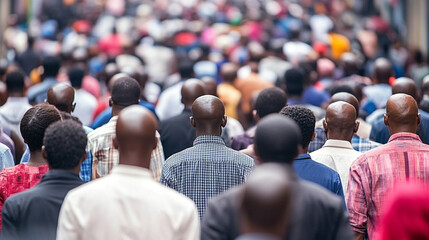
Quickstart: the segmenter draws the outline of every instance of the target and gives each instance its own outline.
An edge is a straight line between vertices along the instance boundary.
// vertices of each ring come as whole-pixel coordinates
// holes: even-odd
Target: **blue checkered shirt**
[[[245,182],[247,177],[253,169],[254,165],[253,159],[235,150],[227,148],[221,137],[205,135],[197,137],[193,144],[193,146],[173,155],[167,159],[163,167],[161,177],[161,183],[185,195],[194,201],[198,210],[200,219],[203,217],[209,200],[210,199],[234,186]]]
[[[355,134],[352,139],[351,143],[353,148],[357,151],[361,152],[365,152],[382,145],[382,144],[375,142],[365,138],[361,138]],[[316,136],[312,142],[311,141],[309,147],[308,152],[311,152],[310,153],[319,149],[324,145],[327,140],[327,138],[325,132],[323,128],[319,127],[315,129]]]

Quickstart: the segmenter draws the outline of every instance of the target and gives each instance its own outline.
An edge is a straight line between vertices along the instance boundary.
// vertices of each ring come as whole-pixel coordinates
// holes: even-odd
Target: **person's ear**
[[[196,126],[195,121],[192,115],[190,118],[190,123],[195,129]]]
[[[71,108],[71,112],[74,112],[76,105],[76,103],[73,103]]]
[[[181,103],[184,104],[185,104],[183,97],[181,99]]]
[[[388,118],[387,114],[384,114],[384,124],[387,126],[389,126]],[[418,121],[419,123],[419,120]]]
[[[360,123],[361,122],[357,121],[355,122],[354,133],[356,133],[358,131]]]
[[[325,134],[327,134],[328,130],[328,125],[326,121],[326,119],[324,119],[322,123],[324,130]]]
[[[260,118],[259,114],[258,114],[256,109],[255,108],[252,112],[253,119],[257,122],[261,119]]]
[[[421,121],[421,116],[422,115],[418,114],[417,119],[417,125],[419,125]]]
[[[109,106],[112,107],[113,105],[113,101],[110,95],[109,100]]]
[[[316,132],[314,131],[311,138],[310,142],[314,140],[316,136]]]
[[[117,143],[117,138],[115,137],[113,137],[112,141],[114,149],[119,149],[118,142]]]
[[[226,126],[227,122],[227,117],[225,114],[222,119],[221,126],[224,127]]]
[[[47,153],[45,147],[46,146],[42,146],[42,155],[44,159],[47,159]]]

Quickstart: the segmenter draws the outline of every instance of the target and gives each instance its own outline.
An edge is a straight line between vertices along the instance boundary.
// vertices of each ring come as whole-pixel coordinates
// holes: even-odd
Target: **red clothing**
[[[350,223],[354,231],[362,233],[367,231],[371,240],[373,234],[376,222],[379,217],[381,208],[385,205],[387,198],[387,193],[395,187],[397,182],[400,182],[414,179],[429,184],[429,146],[422,143],[418,135],[410,133],[399,133],[391,136],[387,144],[376,148],[365,153],[354,162],[350,169],[350,175],[347,196],[347,206],[349,213]]]
[[[428,186],[420,183],[406,183],[396,187],[394,191],[392,191],[387,202],[384,207],[383,212],[378,224],[377,232],[374,236],[374,240],[402,240],[425,239],[429,239],[429,223],[427,217],[429,214],[429,193]]]
[[[23,191],[33,187],[34,186],[39,183],[42,177],[49,169],[48,165],[43,165],[36,167],[28,166],[25,164],[20,164],[13,167],[3,169],[0,173],[0,213],[6,199],[12,195]],[[0,230],[1,228],[1,217],[0,219]]]

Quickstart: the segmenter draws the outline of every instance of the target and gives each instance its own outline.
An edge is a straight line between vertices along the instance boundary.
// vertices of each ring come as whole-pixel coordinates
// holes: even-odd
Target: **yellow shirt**
[[[224,104],[225,106],[225,114],[230,117],[233,118],[237,119],[238,118],[237,113],[237,107],[241,98],[241,93],[232,85],[228,83],[222,83],[218,85],[217,92],[218,97],[219,97]]]

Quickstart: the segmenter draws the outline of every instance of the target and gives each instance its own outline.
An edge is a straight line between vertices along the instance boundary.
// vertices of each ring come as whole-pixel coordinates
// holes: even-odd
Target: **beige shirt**
[[[177,192],[164,186],[152,179],[150,171],[143,168],[124,165],[119,165],[114,167],[109,175],[81,186],[69,192],[64,201],[59,217],[59,222],[57,232],[57,239],[68,240],[77,239],[81,240],[130,239],[159,239],[195,240],[200,239],[200,224],[196,207],[192,200]]]
[[[341,140],[335,140],[331,139],[326,141],[322,148],[311,153],[310,154],[311,158],[315,161],[323,164],[331,168],[339,173],[341,180],[343,188],[344,193],[348,192],[347,191],[347,187],[348,183],[350,166],[362,153],[354,150],[350,142]]]

